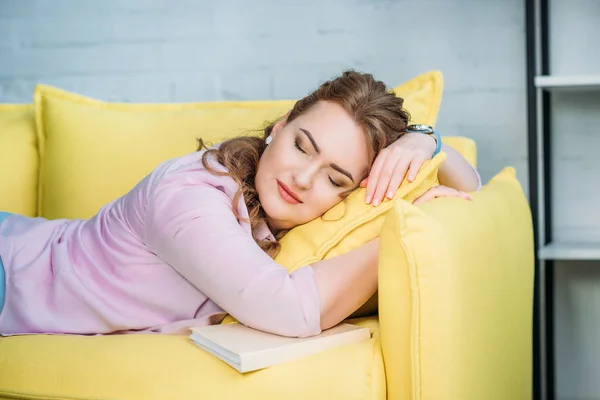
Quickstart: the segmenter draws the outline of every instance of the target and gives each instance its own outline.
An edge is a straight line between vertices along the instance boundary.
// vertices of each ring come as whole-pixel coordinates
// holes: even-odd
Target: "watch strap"
[[[441,136],[437,130],[432,127],[428,125],[417,124],[407,126],[407,132],[411,132],[424,134],[433,135],[436,142],[436,147],[434,152],[432,158],[440,152],[442,147],[442,141]]]
[[[442,145],[442,141],[441,136],[438,131],[434,129],[433,132],[436,142],[436,147],[434,152],[432,156],[432,158],[438,154],[441,150]]]

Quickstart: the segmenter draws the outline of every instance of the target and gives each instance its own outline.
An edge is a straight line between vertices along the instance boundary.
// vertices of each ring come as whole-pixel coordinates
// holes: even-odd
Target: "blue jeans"
[[[2,310],[4,305],[5,297],[6,284],[5,277],[5,272],[4,268],[1,257],[0,260],[0,313]],[[1,225],[5,218],[9,216],[11,214],[4,212],[0,212],[0,225]]]

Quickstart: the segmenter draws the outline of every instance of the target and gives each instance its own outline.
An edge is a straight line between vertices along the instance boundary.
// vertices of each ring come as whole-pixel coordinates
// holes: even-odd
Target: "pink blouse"
[[[0,226],[0,255],[6,271],[6,301],[0,316],[0,335],[39,333],[102,334],[133,331],[172,333],[188,327],[218,323],[226,312],[250,327],[287,336],[304,337],[320,333],[320,302],[312,267],[307,265],[291,274],[260,249],[252,237],[249,223],[235,217],[231,202],[239,186],[229,177],[215,175],[205,170],[201,162],[202,151],[164,162],[125,195],[108,204],[89,220],[50,220],[11,215]],[[242,198],[235,206],[240,217],[248,217],[248,211]],[[262,225],[260,231],[262,238],[273,238],[267,227]],[[211,166],[224,172],[224,167],[212,159]]]

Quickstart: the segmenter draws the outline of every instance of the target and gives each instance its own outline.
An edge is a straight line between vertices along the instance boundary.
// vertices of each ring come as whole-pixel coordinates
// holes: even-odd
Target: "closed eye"
[[[330,176],[328,176],[329,180],[333,186],[337,187],[338,188],[342,186],[342,185],[333,180]]]
[[[306,154],[306,151],[301,147],[299,142],[298,139],[295,139],[295,147],[301,152],[305,154]]]

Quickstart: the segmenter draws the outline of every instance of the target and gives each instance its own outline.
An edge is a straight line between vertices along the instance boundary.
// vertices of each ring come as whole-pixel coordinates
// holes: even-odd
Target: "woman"
[[[403,102],[370,75],[348,71],[297,102],[287,115],[266,129],[263,138],[238,137],[211,148],[163,162],[124,196],[106,205],[90,220],[49,220],[0,213],[0,258],[5,279],[0,278],[0,334],[48,333],[99,334],[136,331],[173,333],[189,326],[218,323],[227,312],[248,326],[286,336],[310,336],[341,322],[376,292],[378,239],[346,254],[301,268],[291,274],[272,259],[278,249],[277,239],[291,228],[319,217],[362,183],[367,189],[367,201],[377,206],[387,194],[394,193],[407,171],[409,180],[436,148],[435,138],[421,134],[405,134],[409,117],[402,107]],[[426,193],[419,201],[441,196],[469,197],[463,192],[477,189],[479,176],[460,155],[448,147],[443,149],[449,154],[438,174],[442,185]]]

